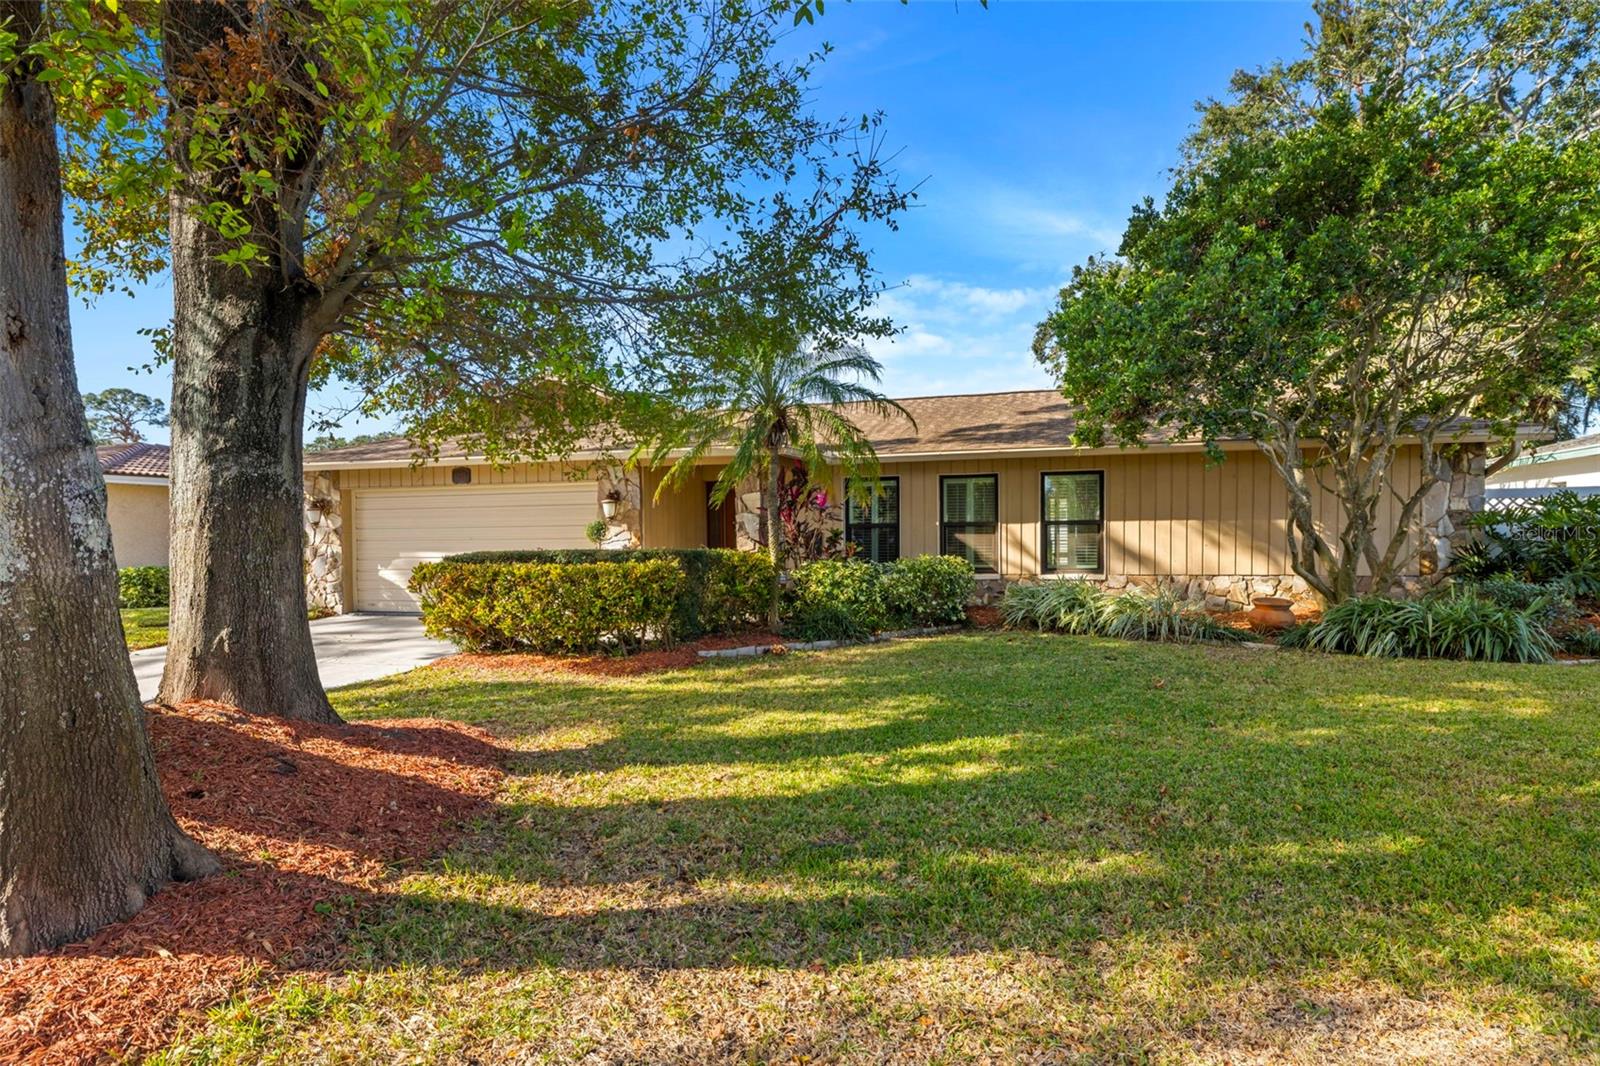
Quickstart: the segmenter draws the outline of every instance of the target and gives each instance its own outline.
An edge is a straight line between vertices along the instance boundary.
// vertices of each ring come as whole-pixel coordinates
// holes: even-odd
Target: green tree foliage
[[[1186,166],[1200,165],[1227,145],[1304,126],[1323,108],[1340,99],[1356,107],[1366,98],[1404,99],[1441,111],[1478,111],[1494,118],[1497,136],[1539,138],[1559,143],[1591,137],[1600,130],[1600,0],[1510,0],[1317,0],[1304,55],[1234,75],[1228,99],[1203,101],[1200,121],[1185,147]],[[1600,358],[1593,353],[1577,362],[1567,380],[1551,382],[1528,412],[1564,438],[1584,432],[1600,399]],[[1508,463],[1518,454],[1513,446],[1496,463]]]
[[[1504,433],[1594,348],[1600,304],[1596,249],[1600,155],[1589,141],[1517,137],[1486,107],[1432,107],[1380,94],[1328,102],[1309,121],[1262,136],[1234,138],[1182,173],[1161,209],[1147,203],[1133,215],[1118,260],[1097,259],[1078,269],[1036,338],[1036,353],[1081,408],[1081,438],[1133,442],[1156,424],[1211,444],[1230,437],[1254,439],[1288,486],[1290,550],[1294,569],[1330,601],[1354,595],[1362,568],[1382,591],[1407,561],[1422,501],[1447,473],[1446,460],[1466,418]],[[1400,447],[1414,442],[1422,447],[1422,474],[1414,486],[1392,476]],[[1317,524],[1313,503],[1319,491],[1332,491],[1341,505],[1337,523]],[[1379,528],[1378,507],[1391,498],[1399,510],[1396,529]]]
[[[1190,164],[1237,140],[1264,137],[1308,124],[1325,107],[1339,99],[1353,105],[1368,97],[1427,102],[1443,111],[1484,108],[1494,113],[1505,135],[1579,140],[1600,131],[1600,3],[1595,0],[1315,0],[1305,52],[1297,58],[1234,74],[1228,99],[1210,99],[1200,104],[1201,120],[1185,147]]]
[[[680,382],[678,398],[653,437],[637,447],[633,457],[658,465],[673,460],[657,492],[687,483],[709,451],[727,449],[732,451],[712,490],[712,500],[721,504],[746,478],[760,478],[765,502],[768,549],[775,568],[782,569],[784,557],[780,512],[780,481],[785,458],[796,459],[812,479],[835,467],[851,479],[876,480],[878,465],[876,451],[853,417],[862,413],[913,420],[903,407],[871,387],[880,380],[882,365],[858,347],[797,342],[780,330],[750,329],[732,357],[718,361],[713,372],[697,380]],[[776,630],[780,603],[774,587],[768,622]]]
[[[132,390],[119,387],[83,394],[83,399],[88,415],[90,427],[97,443],[136,443],[144,439],[139,427],[143,425],[155,427],[167,426],[168,422],[164,403],[160,400]]]
[[[883,332],[888,326],[863,312],[876,288],[859,226],[891,218],[908,200],[881,159],[880,115],[823,121],[806,106],[807,86],[824,52],[793,62],[773,57],[788,5],[647,0],[600,3],[452,0],[421,6],[396,0],[269,0],[234,5],[235,25],[162,71],[163,26],[141,5],[116,11],[67,5],[58,12],[62,75],[87,96],[67,130],[69,174],[85,248],[74,278],[96,292],[123,275],[145,276],[165,265],[166,196],[178,175],[203,187],[191,209],[227,238],[226,260],[315,293],[298,327],[312,382],[337,378],[358,389],[364,414],[399,413],[407,433],[427,446],[453,434],[484,455],[553,454],[613,416],[609,386],[648,365],[704,357],[715,339],[702,327],[710,307],[753,292],[801,308],[843,332]],[[114,96],[93,69],[109,48],[121,76]],[[76,43],[89,24],[114,26]]]
[[[306,442],[304,451],[308,454],[360,444],[373,443],[392,440],[395,435],[390,433],[357,434],[349,436],[343,436],[331,431],[326,431]]]
[[[65,93],[84,100],[63,132],[86,251],[76,275],[90,291],[156,268],[171,238],[175,315],[172,335],[175,558],[261,559],[251,580],[179,567],[163,699],[216,698],[294,717],[333,717],[314,675],[299,593],[298,499],[303,409],[310,386],[334,379],[349,385],[365,415],[394,415],[424,452],[448,438],[491,460],[558,457],[601,428],[623,429],[651,405],[620,401],[633,381],[697,364],[720,347],[710,322],[724,307],[754,300],[784,305],[833,335],[876,334],[889,328],[867,311],[877,288],[862,235],[907,203],[882,157],[878,116],[826,121],[812,114],[806,93],[818,55],[795,61],[776,58],[789,7],[738,0],[438,0],[234,0],[211,4],[64,6],[55,40]],[[116,66],[118,92],[99,87],[103,66]]]

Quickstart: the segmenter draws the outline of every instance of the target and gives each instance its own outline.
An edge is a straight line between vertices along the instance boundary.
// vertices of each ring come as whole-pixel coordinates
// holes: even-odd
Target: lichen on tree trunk
[[[120,623],[104,486],[85,419],[72,360],[54,107],[48,88],[37,81],[38,60],[21,59],[0,73],[0,321],[0,615],[0,825],[0,956],[27,954],[69,941],[140,910],[149,896],[171,880],[203,876],[218,869],[214,858],[177,828],[161,792]],[[40,5],[12,2],[6,9],[23,43],[40,31]]]

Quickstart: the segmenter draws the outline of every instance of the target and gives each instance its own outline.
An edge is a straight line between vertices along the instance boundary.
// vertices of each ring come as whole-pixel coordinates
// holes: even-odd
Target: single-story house
[[[1600,434],[1591,434],[1579,438],[1536,445],[1488,478],[1488,487],[1496,489],[1528,489],[1591,488],[1600,490]]]
[[[883,493],[869,508],[849,503],[842,516],[845,536],[868,558],[884,561],[924,553],[964,554],[993,585],[1017,579],[1085,578],[1109,585],[1178,583],[1197,601],[1245,603],[1252,594],[1306,594],[1288,559],[1286,490],[1262,454],[1247,440],[1224,444],[1225,462],[1209,464],[1201,444],[1153,436],[1138,448],[1073,446],[1073,411],[1059,393],[1045,390],[907,398],[900,401],[916,422],[858,416],[880,455]],[[710,503],[710,490],[728,455],[706,454],[693,481],[658,493],[664,471],[631,468],[599,450],[580,451],[565,461],[495,465],[448,445],[428,461],[417,460],[407,439],[395,439],[319,452],[306,458],[308,581],[312,602],[335,610],[416,611],[406,583],[415,563],[469,550],[591,546],[584,530],[602,515],[602,500],[615,493],[602,543],[615,547],[758,547],[761,501],[757,485],[747,483],[720,508]],[[1437,488],[1417,526],[1411,577],[1435,567],[1463,526],[1465,512],[1482,507],[1485,437],[1462,433],[1453,483]],[[1410,448],[1396,467],[1397,489],[1418,484],[1421,449]],[[1398,504],[1385,503],[1384,522],[1397,521]],[[1327,495],[1320,507],[1331,519],[1337,504]]]
[[[169,559],[169,501],[170,449],[164,445],[145,443],[123,443],[98,446],[96,451],[107,490],[108,515],[116,563],[120,567],[156,565],[167,566]]]

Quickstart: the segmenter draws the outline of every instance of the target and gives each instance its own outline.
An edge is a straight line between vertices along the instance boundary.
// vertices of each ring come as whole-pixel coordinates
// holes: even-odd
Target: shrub
[[[1123,639],[1177,642],[1206,641],[1232,642],[1249,638],[1245,632],[1221,624],[1171,590],[1148,593],[1132,590],[1118,595],[1089,582],[1062,580],[1046,583],[1010,586],[1002,600],[1001,613],[1007,624],[1076,634],[1108,636]]]
[[[585,536],[592,543],[598,545],[606,536],[608,525],[604,519],[595,519],[585,526]]]
[[[764,553],[716,549],[714,562],[703,574],[703,587],[699,597],[700,632],[732,632],[765,620],[777,577],[770,557]]]
[[[1562,650],[1571,654],[1600,659],[1600,628],[1588,623],[1572,627],[1561,633],[1558,639]]]
[[[1481,661],[1548,662],[1557,644],[1534,610],[1505,606],[1462,588],[1442,595],[1404,602],[1373,596],[1353,598],[1329,608],[1319,622],[1285,633],[1279,645],[1370,656],[1461,659]]]
[[[641,644],[649,635],[670,636],[674,612],[686,582],[684,570],[672,560],[659,558],[613,564],[524,562],[420,563],[413,570],[409,588],[421,598],[424,626],[431,636],[449,640],[466,650],[528,650],[565,653],[592,651],[613,644],[624,648]]]
[[[784,629],[787,635],[801,641],[853,641],[865,639],[871,632],[852,612],[840,604],[823,601],[806,601],[796,605],[786,620]]]
[[[1101,604],[1098,614],[1100,632],[1107,636],[1123,639],[1169,642],[1211,641],[1218,642],[1236,642],[1249,638],[1245,631],[1222,624],[1168,588],[1155,593],[1129,592],[1119,595],[1108,595]]]
[[[761,554],[725,549],[545,549],[463,553],[445,558],[450,563],[542,563],[565,564],[592,563],[617,564],[667,559],[679,566],[685,577],[673,614],[671,631],[674,638],[689,639],[708,633],[732,631],[763,619],[777,578],[769,559]]]
[[[1026,626],[1075,634],[1093,634],[1099,632],[1100,605],[1111,595],[1095,583],[1072,580],[1058,580],[1039,584],[1018,584],[1008,587],[1001,602],[1001,614],[1007,625],[1020,628]]]
[[[1575,597],[1600,597],[1600,496],[1583,497],[1567,491],[1493,510],[1475,516],[1473,523],[1483,537],[1482,543],[1465,548],[1452,563],[1452,573],[1469,578],[1484,578],[1497,574],[1509,574],[1520,579],[1540,582],[1565,581]]]
[[[1481,579],[1462,583],[1462,589],[1504,607],[1533,612],[1545,626],[1559,625],[1573,618],[1577,612],[1569,583],[1564,580],[1544,583],[1525,581],[1510,573],[1498,573]]]
[[[788,589],[789,609],[787,613],[791,620],[809,615],[824,605],[837,607],[849,616],[860,630],[871,633],[888,627],[889,617],[884,598],[883,581],[885,566],[857,560],[816,560],[802,565],[793,571]]]
[[[123,608],[149,608],[170,606],[169,568],[162,566],[122,567],[118,572],[119,606]]]
[[[976,589],[975,573],[970,561],[959,557],[926,555],[906,558],[883,569],[880,586],[884,608],[890,625],[896,628],[906,628],[955,624],[964,622],[966,605]]]

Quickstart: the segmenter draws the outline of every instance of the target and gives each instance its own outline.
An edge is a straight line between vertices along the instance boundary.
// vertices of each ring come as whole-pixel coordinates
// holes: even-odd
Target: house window
[[[856,546],[856,553],[859,557],[875,563],[893,562],[899,558],[899,480],[896,476],[878,479],[877,488],[868,502],[862,503],[851,490],[860,486],[847,485],[847,499],[845,509],[845,540]]]
[[[997,528],[998,492],[996,475],[946,476],[940,478],[941,554],[966,558],[977,571],[993,573],[997,570]]]
[[[1099,572],[1102,567],[1104,477],[1102,471],[1075,473],[1047,473],[1043,475],[1042,534],[1044,571]]]

